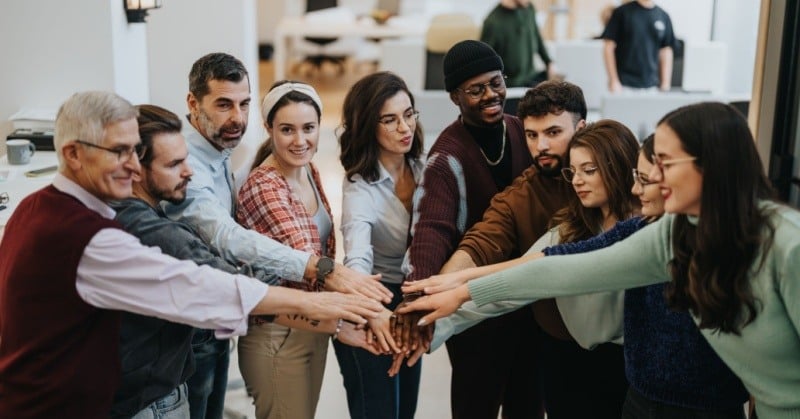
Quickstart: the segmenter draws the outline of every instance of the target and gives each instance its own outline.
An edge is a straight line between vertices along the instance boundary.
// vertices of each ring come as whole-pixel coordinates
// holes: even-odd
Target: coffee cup
[[[24,139],[15,139],[6,141],[7,157],[9,164],[16,165],[21,165],[28,164],[35,151],[35,146],[31,141]]]

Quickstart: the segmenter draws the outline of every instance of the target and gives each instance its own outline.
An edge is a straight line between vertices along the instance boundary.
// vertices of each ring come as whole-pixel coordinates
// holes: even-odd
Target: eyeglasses
[[[594,166],[591,166],[576,170],[571,168],[562,168],[561,171],[562,175],[566,181],[572,183],[576,175],[581,177],[581,179],[585,179],[592,176],[596,174],[598,168]]]
[[[0,204],[4,204],[8,203],[10,199],[8,194],[7,192],[4,192],[0,193]]]
[[[502,92],[506,86],[505,81],[507,77],[506,75],[497,75],[488,82],[484,83],[475,84],[463,89],[461,88],[455,88],[467,94],[471,99],[480,99],[485,93],[487,87],[489,87],[493,92],[498,93]]]
[[[665,167],[667,170],[673,165],[682,163],[691,162],[697,160],[697,157],[692,156],[690,157],[677,158],[673,159],[663,160],[657,155],[653,154],[652,159],[655,165],[658,169],[659,174],[663,179]]]
[[[75,142],[92,148],[96,148],[102,150],[115,154],[119,163],[125,163],[129,161],[134,154],[139,155],[143,151],[141,142],[134,146],[120,146],[112,148],[108,148],[84,141],[80,140],[75,140]]]
[[[379,123],[383,125],[387,132],[394,132],[398,130],[400,126],[400,118],[394,115],[388,115],[379,119]],[[412,125],[415,125],[418,120],[420,112],[416,110],[412,110],[405,113],[402,118],[405,123],[408,127],[412,127]]]
[[[634,181],[640,185],[642,187],[653,184],[655,184],[658,182],[651,181],[646,174],[639,171],[635,168],[633,168],[632,171],[634,179]]]

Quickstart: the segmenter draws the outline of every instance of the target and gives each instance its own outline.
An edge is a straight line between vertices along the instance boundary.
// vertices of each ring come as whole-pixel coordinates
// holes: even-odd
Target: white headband
[[[265,124],[268,116],[278,101],[289,92],[294,91],[302,93],[310,97],[313,102],[319,107],[320,113],[322,112],[322,102],[319,96],[313,87],[307,84],[303,83],[288,82],[275,87],[267,93],[262,102],[262,113]]]

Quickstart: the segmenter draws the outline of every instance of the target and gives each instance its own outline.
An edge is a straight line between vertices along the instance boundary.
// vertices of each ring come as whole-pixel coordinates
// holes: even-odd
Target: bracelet
[[[339,318],[337,322],[335,331],[333,335],[332,334],[332,338],[335,342],[338,338],[338,336],[341,330],[343,322],[343,319]]]

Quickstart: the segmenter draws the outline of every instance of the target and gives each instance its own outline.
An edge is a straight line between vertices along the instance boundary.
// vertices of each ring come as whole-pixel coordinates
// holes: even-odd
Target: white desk
[[[292,39],[296,37],[320,37],[324,38],[357,37],[376,39],[404,37],[423,37],[427,28],[427,20],[422,16],[400,16],[391,18],[385,25],[378,25],[370,18],[361,18],[354,22],[346,22],[342,23],[333,21],[309,20],[303,17],[294,17],[288,16],[281,19],[277,26],[275,33],[275,47],[273,57],[274,62],[275,80],[282,80],[286,78],[286,66],[288,62],[288,53]]]
[[[56,172],[52,172],[45,175],[31,178],[25,176],[25,172],[51,166],[57,165],[57,160],[56,153],[51,151],[36,151],[32,157],[30,163],[23,165],[9,165],[7,161],[7,156],[0,157],[0,192],[4,192],[8,193],[10,199],[6,204],[6,209],[0,210],[0,237],[2,237],[2,231],[11,215],[16,208],[20,201],[28,195],[52,183],[52,181]]]

